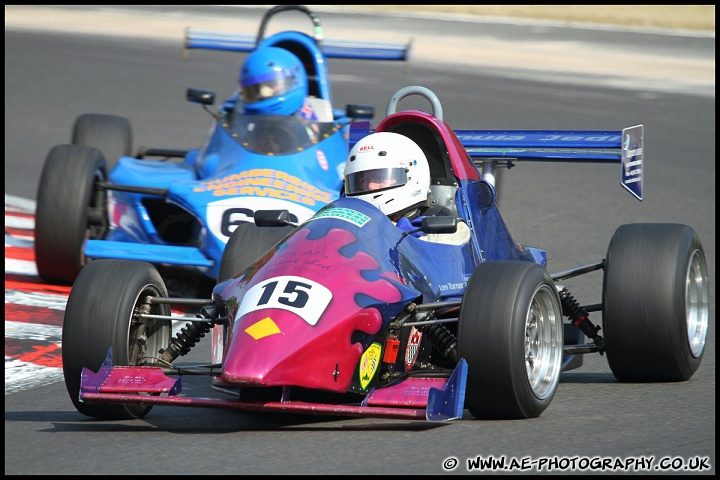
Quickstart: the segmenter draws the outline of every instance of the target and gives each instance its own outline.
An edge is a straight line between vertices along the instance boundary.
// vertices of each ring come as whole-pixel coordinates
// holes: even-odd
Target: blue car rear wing
[[[323,40],[319,45],[320,50],[326,58],[339,58],[354,59],[407,61],[410,57],[412,42],[405,44],[385,42],[380,42],[341,40]],[[257,37],[252,35],[212,31],[188,28],[186,32],[185,49],[204,49],[243,52],[252,52],[257,46]]]

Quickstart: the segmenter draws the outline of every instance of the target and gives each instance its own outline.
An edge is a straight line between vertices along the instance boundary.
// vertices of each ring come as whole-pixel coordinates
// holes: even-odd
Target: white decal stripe
[[[5,357],[5,394],[17,392],[36,387],[44,386],[64,380],[62,369],[57,367],[47,367],[37,365]]]
[[[43,366],[5,356],[5,395],[63,381],[63,373],[61,368]],[[35,224],[34,219],[23,218],[12,213],[17,212],[31,214],[35,212],[35,202],[6,194],[5,199],[6,206],[5,227],[28,230],[27,235],[17,234],[5,236],[5,246],[33,249],[34,239],[33,232]],[[62,328],[57,326],[33,324],[5,320],[5,340],[30,340],[61,344]],[[6,304],[10,303],[64,310],[67,300],[67,296],[35,293],[35,294],[11,290],[6,290]],[[5,257],[5,274],[16,274],[38,276],[35,262]]]
[[[41,293],[31,293],[14,290],[5,290],[5,303],[47,308],[57,310],[65,310],[66,304],[69,298],[65,295],[61,295]]]
[[[20,340],[31,340],[61,344],[62,336],[62,328],[58,326],[36,324],[11,321],[5,321],[5,337]]]
[[[35,262],[22,260],[11,259],[5,258],[5,274],[16,274],[23,275],[38,276],[37,268]]]
[[[30,244],[29,249],[30,247],[31,249],[34,244],[34,235],[30,233],[26,235],[25,235],[17,233],[12,236],[12,238],[18,240],[16,239],[22,240],[26,242],[30,242]]]
[[[6,213],[5,218],[5,226],[7,227],[26,230],[34,230],[35,226],[35,220],[30,218],[15,216]]]
[[[36,203],[34,200],[30,200],[15,196],[6,194],[5,199],[6,211],[9,207],[13,208],[18,209],[26,213],[34,213],[36,209]]]

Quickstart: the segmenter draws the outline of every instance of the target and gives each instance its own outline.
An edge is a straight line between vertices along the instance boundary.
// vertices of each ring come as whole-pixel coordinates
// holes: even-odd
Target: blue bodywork
[[[309,96],[327,106],[333,117],[307,121],[299,116],[261,115],[248,116],[236,110],[237,94],[224,101],[214,116],[207,140],[200,148],[182,152],[152,149],[137,157],[121,157],[116,165],[107,175],[109,231],[101,238],[87,239],[83,252],[86,257],[142,260],[157,264],[195,267],[212,279],[217,278],[221,256],[229,237],[240,222],[252,222],[254,212],[260,209],[288,209],[293,222],[302,222],[339,195],[352,122],[371,118],[371,111],[333,108],[326,61],[327,56],[375,60],[408,60],[409,45],[323,41],[319,21],[312,15],[315,26],[313,36],[299,31],[281,31],[264,39],[264,29],[272,14],[299,6],[278,6],[266,14],[255,42],[245,35],[188,29],[185,48],[249,52],[263,46],[273,46],[289,50],[302,61],[309,80]],[[190,97],[190,90],[187,99],[206,104],[210,102]],[[207,97],[215,97],[209,92],[199,92]]]

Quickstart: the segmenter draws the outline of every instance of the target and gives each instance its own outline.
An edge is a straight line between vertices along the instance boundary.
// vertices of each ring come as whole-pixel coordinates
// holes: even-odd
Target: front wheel
[[[222,255],[218,276],[218,283],[225,281],[243,271],[275,245],[295,228],[291,226],[260,227],[253,223],[247,222],[241,222],[229,238]]]
[[[109,420],[137,419],[146,415],[153,406],[98,403],[94,404],[81,402],[79,398],[82,368],[87,368],[95,372],[100,369],[111,347],[114,365],[127,366],[156,365],[160,350],[168,347],[172,333],[171,320],[140,317],[139,313],[168,316],[171,312],[167,304],[149,304],[148,297],[168,297],[167,288],[155,267],[148,263],[132,261],[99,259],[91,262],[81,271],[73,287],[66,306],[62,335],[62,360],[64,377],[67,391],[76,409],[86,416]]]
[[[35,256],[38,273],[43,280],[51,283],[72,284],[85,262],[83,248],[85,239],[103,239],[108,227],[107,196],[106,191],[96,188],[96,182],[105,180],[107,176],[107,167],[102,153],[95,148],[72,145],[58,145],[51,149],[46,159],[40,179],[37,195],[35,227]]]
[[[626,382],[667,382],[688,380],[700,366],[708,333],[709,315],[709,288],[708,271],[703,247],[697,235],[690,226],[677,224],[628,224],[619,227],[612,238],[606,255],[603,288],[603,324],[608,363],[616,379]]]
[[[555,284],[543,267],[534,263],[515,261],[492,261],[479,264],[469,280],[462,302],[458,326],[458,355],[469,363],[465,405],[473,416],[484,419],[520,419],[538,417],[550,404],[558,387],[563,355],[563,323],[562,308]]]
[[[84,114],[77,117],[73,127],[71,141],[73,145],[92,147],[99,149],[105,157],[109,172],[116,165],[120,156],[132,156],[132,132],[130,122],[124,117],[102,114]]]

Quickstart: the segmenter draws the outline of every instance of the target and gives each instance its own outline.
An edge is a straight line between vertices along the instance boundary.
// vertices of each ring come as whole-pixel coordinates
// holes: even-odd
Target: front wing
[[[447,421],[461,418],[463,413],[467,373],[467,362],[462,358],[449,378],[421,377],[409,377],[383,389],[372,389],[359,405],[327,404],[293,401],[242,401],[228,398],[188,397],[181,396],[182,386],[182,376],[176,378],[166,375],[162,368],[150,366],[113,366],[111,350],[97,374],[86,368],[82,372],[81,385],[79,397],[82,402],[97,403],[158,405],[215,408],[244,411],[292,413],[339,416],[399,419],[424,419],[428,421]]]

